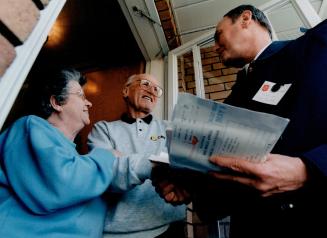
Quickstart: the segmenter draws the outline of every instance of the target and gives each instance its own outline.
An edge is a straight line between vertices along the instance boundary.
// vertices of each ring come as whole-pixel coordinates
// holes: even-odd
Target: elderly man
[[[158,182],[162,195],[168,202],[182,202],[185,198],[184,193],[177,193],[178,190],[186,189],[198,197],[194,201],[195,209],[207,218],[211,215],[224,216],[231,215],[231,237],[266,237],[327,237],[325,219],[327,212],[326,198],[327,152],[327,106],[327,96],[326,92],[327,84],[327,24],[326,20],[310,30],[296,40],[271,42],[271,33],[267,18],[260,10],[250,5],[241,5],[227,13],[217,26],[215,35],[216,49],[221,59],[226,65],[238,67],[245,66],[239,73],[231,94],[224,102],[229,104],[263,112],[272,113],[290,119],[290,123],[272,151],[263,163],[256,163],[238,158],[229,158],[218,156],[214,156],[210,159],[212,163],[236,171],[232,174],[212,173],[213,178],[206,178],[200,181],[197,191],[181,186],[167,186]]]
[[[129,77],[123,89],[123,96],[127,106],[127,112],[121,116],[121,120],[111,122],[101,121],[96,123],[89,136],[89,148],[100,147],[110,150],[119,155],[120,158],[128,158],[134,162],[144,175],[150,176],[152,167],[148,157],[152,156],[166,150],[166,126],[164,122],[153,117],[151,113],[163,91],[158,85],[156,78],[148,74],[140,74]],[[120,167],[114,175],[118,182],[111,184],[110,190],[111,192],[108,201],[109,207],[105,227],[105,237],[117,237],[122,238],[126,237],[141,238],[166,237],[184,237],[184,231],[183,226],[177,223],[169,225],[170,223],[183,220],[185,216],[185,205],[174,207],[160,198],[149,180],[131,190],[127,189],[120,181],[126,180],[126,172],[127,168]]]

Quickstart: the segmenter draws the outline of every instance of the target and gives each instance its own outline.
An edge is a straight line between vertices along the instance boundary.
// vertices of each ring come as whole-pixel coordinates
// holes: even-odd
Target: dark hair
[[[86,78],[78,71],[74,69],[70,68],[60,70],[56,71],[50,74],[43,84],[41,88],[41,101],[39,111],[40,116],[46,119],[54,112],[54,110],[50,103],[51,96],[54,96],[58,104],[63,105],[65,104],[68,97],[68,85],[70,81],[77,81],[82,87],[86,82]]]
[[[234,23],[245,10],[247,10],[251,11],[252,15],[252,19],[253,19],[256,21],[267,30],[269,34],[271,39],[272,39],[272,30],[268,20],[264,13],[262,11],[251,5],[241,5],[231,10],[223,16],[225,17],[229,17],[232,21]]]

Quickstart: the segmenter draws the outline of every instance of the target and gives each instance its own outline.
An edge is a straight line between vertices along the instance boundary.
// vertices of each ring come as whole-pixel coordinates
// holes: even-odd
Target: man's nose
[[[155,87],[151,85],[152,86],[148,86],[146,89],[146,91],[147,91],[153,95],[156,96],[156,92]]]
[[[149,87],[152,89],[150,89],[153,94],[156,95],[156,90],[154,86]]]

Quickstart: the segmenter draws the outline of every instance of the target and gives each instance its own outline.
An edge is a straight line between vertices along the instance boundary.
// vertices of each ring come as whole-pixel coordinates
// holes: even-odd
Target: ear
[[[123,92],[122,90],[123,94],[123,97],[126,98],[128,97],[128,87],[124,87]]]
[[[62,107],[57,101],[53,95],[50,97],[50,103],[52,107],[55,111],[60,112],[62,111]]]
[[[252,12],[249,10],[245,10],[241,15],[241,24],[243,28],[247,28],[250,23],[250,22],[252,19]]]

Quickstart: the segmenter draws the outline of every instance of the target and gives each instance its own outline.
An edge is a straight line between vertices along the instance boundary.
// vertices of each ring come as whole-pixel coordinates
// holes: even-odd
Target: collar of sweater
[[[125,113],[121,116],[121,120],[129,124],[132,124],[136,122],[136,119],[129,117],[127,113]],[[151,114],[147,115],[147,116],[143,118],[139,118],[142,119],[145,123],[150,124],[153,118],[154,117]]]

